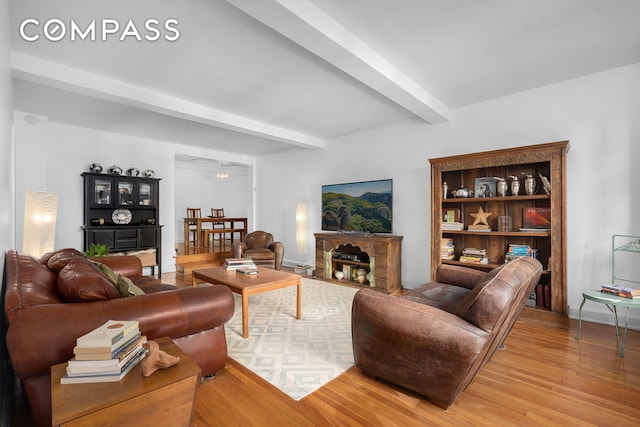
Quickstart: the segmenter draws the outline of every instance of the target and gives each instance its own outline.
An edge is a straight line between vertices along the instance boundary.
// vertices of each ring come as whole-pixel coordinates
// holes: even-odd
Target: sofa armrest
[[[438,267],[436,278],[436,282],[459,286],[469,289],[473,289],[477,283],[487,276],[487,272],[482,271],[471,268],[445,264],[443,264]]]
[[[13,367],[17,375],[22,379],[48,374],[51,366],[68,361],[72,357],[77,338],[111,319],[118,320],[139,320],[141,332],[150,340],[162,337],[178,338],[223,325],[232,317],[234,310],[234,300],[231,292],[226,286],[217,286],[184,288],[174,291],[149,294],[135,297],[115,299],[85,303],[44,304],[26,307],[16,314],[9,327],[6,339]]]
[[[355,296],[352,309],[352,334],[355,364],[366,374],[384,379],[422,393],[439,402],[452,402],[464,383],[467,374],[478,360],[489,338],[489,334],[457,316],[428,305],[421,304],[410,300],[384,294],[368,289],[361,289]],[[429,389],[425,393],[424,386]]]
[[[138,276],[142,276],[142,264],[139,257],[128,255],[114,255],[116,256],[93,257],[89,258],[93,261],[99,262],[107,266],[113,270],[115,274],[120,274],[129,277]]]

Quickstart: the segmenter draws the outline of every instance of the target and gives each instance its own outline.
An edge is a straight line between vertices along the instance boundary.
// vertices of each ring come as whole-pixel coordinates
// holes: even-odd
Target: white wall
[[[11,174],[13,162],[12,145],[12,96],[10,72],[11,36],[11,23],[9,17],[9,0],[0,0],[0,198],[2,202],[0,206],[0,254],[13,247],[13,237],[11,224],[12,204],[12,178]],[[3,273],[4,261],[0,267],[0,278]]]
[[[569,139],[571,144],[567,164],[567,207],[568,299],[571,317],[576,317],[582,292],[610,281],[610,236],[615,233],[640,234],[638,179],[634,173],[640,162],[640,64],[636,64],[454,110],[451,122],[433,126],[416,121],[406,121],[381,128],[332,140],[325,151],[298,151],[259,158],[257,170],[257,210],[261,227],[270,231],[285,244],[285,260],[290,263],[314,263],[314,242],[310,240],[308,256],[296,254],[294,212],[296,202],[306,202],[309,207],[309,234],[320,231],[321,184],[387,178],[394,179],[393,233],[403,235],[402,262],[403,286],[413,287],[428,281],[430,252],[430,193],[429,158],[556,141]],[[588,302],[583,318],[609,323],[613,319],[605,307]],[[640,319],[636,316],[631,323],[636,327],[640,326]]]
[[[91,163],[98,162],[106,169],[115,164],[119,165],[124,169],[134,166],[141,170],[153,169],[160,180],[160,224],[164,225],[162,248],[162,266],[164,271],[175,271],[175,235],[182,235],[182,221],[174,217],[176,188],[175,154],[185,154],[205,158],[219,159],[247,164],[252,170],[254,159],[246,156],[236,156],[209,150],[97,130],[66,125],[48,121],[46,117],[38,116],[38,124],[27,124],[25,112],[14,112],[16,156],[16,216],[15,220],[16,248],[22,249],[24,198],[25,191],[50,191],[58,194],[58,220],[56,230],[56,248],[71,247],[83,249],[83,182],[80,174],[87,170]],[[249,220],[253,219],[253,205],[247,205]],[[188,185],[181,190],[185,195],[193,191]],[[252,171],[247,181],[248,187],[252,178]],[[251,188],[247,188],[245,193],[251,193]]]
[[[0,206],[0,253],[4,254],[6,250],[13,248],[13,230],[11,226],[13,206],[12,175],[13,162],[12,137],[11,125],[12,119],[12,103],[11,74],[9,66],[11,61],[11,23],[9,19],[9,0],[0,0],[0,160],[0,198],[2,202]],[[4,261],[0,267],[0,277],[3,273]]]

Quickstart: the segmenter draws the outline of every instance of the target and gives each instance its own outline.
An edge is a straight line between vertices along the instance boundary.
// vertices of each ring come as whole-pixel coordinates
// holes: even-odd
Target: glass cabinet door
[[[111,191],[112,181],[110,180],[96,179],[94,182],[94,204],[99,205],[107,205],[111,204]]]
[[[133,199],[134,193],[134,186],[133,182],[129,181],[118,181],[117,185],[118,195],[118,204],[128,206],[134,203]]]
[[[138,194],[138,204],[147,206],[154,205],[153,194],[153,188],[151,183],[145,183],[141,182],[139,185]]]

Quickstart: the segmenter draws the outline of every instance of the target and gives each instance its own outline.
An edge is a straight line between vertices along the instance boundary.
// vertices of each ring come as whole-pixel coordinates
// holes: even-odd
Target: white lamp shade
[[[23,239],[23,253],[39,258],[44,254],[54,250],[55,233],[57,209],[57,194],[45,192],[27,192],[25,198],[24,226]]]
[[[307,207],[305,203],[298,203],[296,206],[296,236],[297,250],[299,254],[304,255],[308,254],[307,244],[308,240],[307,233]]]

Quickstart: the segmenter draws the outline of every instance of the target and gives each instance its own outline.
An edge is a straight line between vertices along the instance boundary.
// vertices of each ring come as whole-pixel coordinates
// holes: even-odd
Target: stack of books
[[[513,244],[509,244],[508,252],[505,255],[505,262],[511,261],[520,257],[526,256],[536,258],[538,258],[538,254],[539,250],[534,248],[532,248],[528,245]]]
[[[640,298],[640,289],[628,287],[612,284],[605,284],[601,286],[601,292],[626,298]]]
[[[442,230],[445,231],[460,231],[464,230],[464,224],[460,222],[443,222],[442,225]]]
[[[455,257],[455,246],[452,238],[441,238],[441,258],[444,259],[448,259],[453,260]]]
[[[486,256],[486,249],[476,248],[464,248],[460,257],[458,261],[469,263],[488,264],[489,260]]]
[[[256,265],[251,258],[226,258],[224,264],[223,262],[223,267],[227,270],[233,270],[251,268],[256,268]]]
[[[61,378],[61,384],[112,382],[120,381],[135,366],[145,357],[146,350],[143,346],[147,338],[140,333],[138,321],[123,321],[109,320],[104,324],[90,332],[78,338],[73,351],[75,356],[67,363],[67,374]]]
[[[536,286],[536,306],[542,308],[549,310],[551,309],[551,284],[544,284],[538,283]]]

